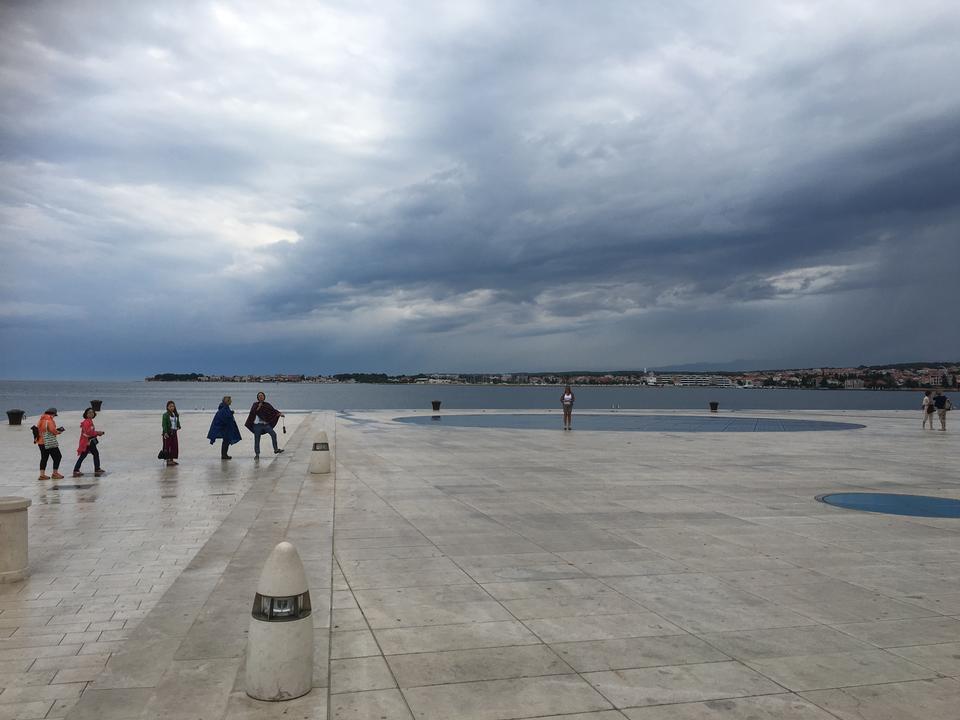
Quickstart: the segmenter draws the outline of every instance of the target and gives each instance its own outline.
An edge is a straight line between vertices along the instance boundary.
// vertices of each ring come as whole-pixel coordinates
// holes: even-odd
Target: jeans
[[[278,445],[277,436],[275,430],[266,423],[253,423],[254,444],[255,454],[260,455],[260,443],[261,435],[265,433],[270,435],[272,441],[274,453],[278,450]]]
[[[87,450],[80,454],[74,468],[74,472],[80,472],[82,462],[84,461],[88,454],[93,456],[95,470],[100,470],[100,459],[97,444],[89,444]]]

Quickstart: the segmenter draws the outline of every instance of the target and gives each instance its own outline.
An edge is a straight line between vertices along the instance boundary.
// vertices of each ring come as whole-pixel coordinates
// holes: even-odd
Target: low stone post
[[[327,474],[331,472],[331,466],[330,451],[328,439],[326,432],[320,431],[317,435],[313,444],[309,464],[309,472],[312,474]]]
[[[0,496],[0,583],[18,582],[28,575],[28,539],[27,508],[32,504],[30,499],[12,496]]]

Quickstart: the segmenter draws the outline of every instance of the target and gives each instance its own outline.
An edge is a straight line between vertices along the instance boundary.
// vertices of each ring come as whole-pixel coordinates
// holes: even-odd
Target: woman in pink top
[[[100,464],[100,458],[98,450],[98,438],[104,435],[104,431],[97,431],[94,426],[93,420],[96,416],[96,412],[91,408],[87,408],[84,412],[81,427],[80,439],[77,452],[78,458],[73,471],[73,477],[82,477],[81,464],[88,454],[93,456],[95,468],[94,476],[100,476],[105,473]]]

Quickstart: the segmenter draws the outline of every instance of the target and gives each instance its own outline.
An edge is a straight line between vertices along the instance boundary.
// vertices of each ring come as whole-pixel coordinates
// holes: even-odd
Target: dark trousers
[[[228,451],[230,443],[225,437],[222,441],[221,452],[221,457],[224,458],[228,457]]]
[[[163,440],[163,449],[167,460],[177,460],[179,452],[177,431],[171,431]]]
[[[48,458],[53,458],[53,470],[58,471],[62,458],[61,450],[57,447],[48,449],[44,446],[41,446],[41,453],[40,470],[45,472]]]
[[[89,444],[87,450],[80,454],[74,468],[74,472],[79,472],[83,461],[89,455],[93,456],[95,470],[100,470],[100,459],[97,444]]]

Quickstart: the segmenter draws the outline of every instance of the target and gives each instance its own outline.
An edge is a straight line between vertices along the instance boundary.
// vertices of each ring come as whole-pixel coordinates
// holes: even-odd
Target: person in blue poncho
[[[213,419],[207,436],[212,445],[218,439],[222,439],[221,452],[221,459],[227,460],[232,459],[228,454],[229,445],[240,442],[241,436],[238,426],[234,418],[234,412],[230,407],[233,399],[229,396],[224,396],[216,414]]]

